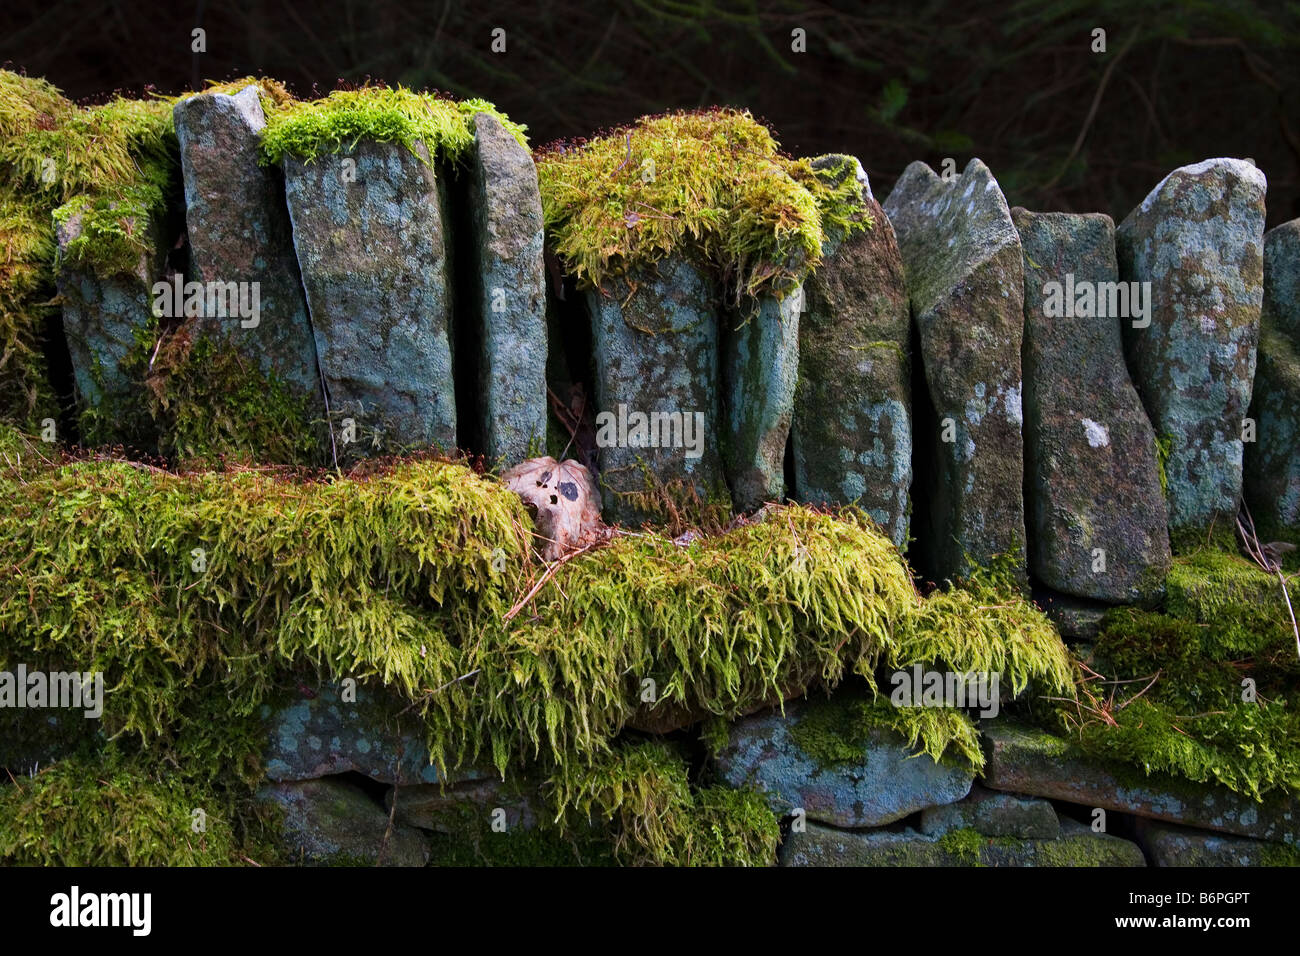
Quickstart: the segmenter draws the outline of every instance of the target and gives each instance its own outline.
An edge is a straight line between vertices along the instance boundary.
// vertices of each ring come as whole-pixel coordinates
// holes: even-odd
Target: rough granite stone
[[[1021,246],[1003,194],[986,165],[974,158],[961,175],[945,182],[921,161],[909,165],[884,204],[898,239],[934,419],[916,425],[934,435],[935,466],[914,496],[913,532],[924,571],[938,579],[963,573],[969,559],[982,565],[997,555],[1010,555],[1018,566],[1024,567],[1023,455],[1021,354],[1024,286]]]
[[[1115,603],[1148,601],[1158,593],[1171,559],[1155,435],[1126,369],[1118,315],[1111,313],[1105,292],[1118,284],[1113,221],[1103,214],[1033,213],[1018,207],[1012,213],[1024,256],[1025,326],[1023,349],[1026,512],[1031,570],[1043,583],[1066,594]]]
[[[1300,439],[1300,218],[1271,229],[1264,238],[1264,289],[1257,363],[1250,416],[1256,422],[1256,441],[1245,445],[1245,494],[1258,530],[1267,539],[1283,535],[1300,544]]]
[[[62,307],[64,329],[78,397],[92,407],[106,400],[129,396],[133,384],[122,369],[122,363],[137,345],[136,331],[146,328],[151,321],[153,304],[152,286],[161,275],[166,256],[162,223],[129,221],[132,229],[146,232],[151,238],[149,251],[142,255],[131,273],[100,275],[88,267],[67,265],[63,259],[69,244],[82,235],[82,216],[77,212],[54,226],[59,253],[55,275],[56,287]]]
[[[513,466],[544,447],[547,421],[546,366],[547,361],[546,274],[543,262],[543,215],[536,169],[530,154],[491,114],[479,113],[474,117],[475,147],[469,159],[468,188],[474,235],[481,344],[479,401],[487,459]]]
[[[724,456],[724,464],[734,508],[750,512],[769,502],[780,502],[785,495],[784,458],[792,420],[799,361],[799,329],[803,290],[800,286],[779,301],[773,296],[763,296],[757,304],[757,314],[747,317],[733,314],[723,332],[721,360],[724,414],[727,428]]]
[[[422,144],[417,146],[418,156],[400,144],[360,141],[346,154],[328,155],[307,163],[291,156],[284,159],[285,188],[296,254],[304,285],[333,423],[350,416],[383,433],[385,448],[456,447],[456,411],[450,339],[451,290],[447,251],[448,238],[435,171]]]
[[[240,352],[255,359],[263,369],[298,387],[313,399],[314,408],[323,414],[315,345],[296,260],[280,170],[259,164],[259,136],[266,123],[256,86],[247,87],[236,94],[208,93],[187,97],[173,108],[184,186],[187,228],[193,275],[186,276],[190,281],[259,282],[260,313],[255,327],[244,327],[246,319],[205,317],[199,323],[201,330],[228,338]]]
[[[345,702],[335,686],[323,686],[275,709],[264,705],[261,714],[268,731],[264,756],[267,777],[274,781],[294,781],[354,771],[386,783],[439,783],[440,775],[431,760],[420,723],[412,714],[401,715],[406,705],[388,695],[358,685],[355,702]],[[452,772],[447,782],[452,783],[483,778],[486,772],[470,768]]]
[[[1259,840],[1200,831],[1141,819],[1137,829],[1137,837],[1155,867],[1171,867],[1300,866],[1300,849]]]
[[[262,798],[273,802],[283,808],[283,842],[292,859],[319,865],[381,865],[419,868],[428,862],[430,851],[426,835],[415,829],[397,823],[390,828],[388,815],[358,786],[336,778],[264,785],[258,793]]]
[[[804,832],[791,833],[779,850],[780,866],[848,866],[873,867],[920,866],[1048,867],[1113,866],[1145,866],[1145,861],[1139,846],[1113,835],[1093,833],[1088,827],[1068,820],[1062,821],[1060,838],[1048,840],[1024,840],[1011,837],[986,837],[968,846],[937,836],[927,836],[908,828],[897,831],[855,832],[809,824]]]
[[[728,743],[714,754],[714,763],[721,778],[732,787],[751,786],[766,794],[773,811],[785,814],[802,807],[808,819],[848,828],[871,827],[891,823],[923,808],[959,801],[969,792],[974,775],[967,769],[934,762],[929,756],[916,756],[904,738],[886,729],[873,730],[859,760],[823,766],[801,748],[789,731],[813,708],[826,705],[822,701],[811,701],[787,705],[785,715],[776,712],[744,718],[731,726]]]
[[[1219,786],[1187,782],[1162,774],[1145,775],[1137,768],[1106,765],[1079,752],[1069,741],[1011,721],[983,722],[981,728],[987,759],[981,782],[989,788],[1031,795],[1290,844],[1300,843],[1300,803],[1290,796],[1268,796],[1262,803]]]
[[[688,486],[705,499],[728,500],[720,453],[719,340],[714,290],[709,279],[682,258],[669,258],[631,275],[634,293],[587,291],[586,300],[591,318],[596,377],[597,441],[604,516],[610,522],[637,523],[647,516],[629,496],[654,490],[656,484]],[[682,430],[659,428],[645,440],[660,439],[663,448],[634,444],[641,439],[630,416],[655,412],[681,415]],[[693,449],[686,447],[686,422],[690,422]],[[602,436],[602,422],[615,424]],[[697,414],[702,416],[702,429],[696,429]],[[628,423],[620,436],[618,422]]]
[[[1054,809],[1047,800],[990,791],[976,784],[968,796],[959,802],[922,811],[920,829],[925,836],[941,836],[950,831],[969,828],[989,837],[1013,837],[1021,839],[1056,839],[1060,830],[1060,824]]]
[[[1116,237],[1121,279],[1150,283],[1150,325],[1136,329],[1132,320],[1122,323],[1128,365],[1158,437],[1170,443],[1165,465],[1170,529],[1177,549],[1182,541],[1202,536],[1211,528],[1222,533],[1234,527],[1242,486],[1243,424],[1251,399],[1262,296],[1265,176],[1243,159],[1212,159],[1172,171],[1117,228]]]
[[[1033,595],[1034,601],[1047,615],[1066,642],[1095,641],[1099,634],[1103,618],[1112,605],[1064,595],[1036,587]]]
[[[909,527],[908,493],[912,482],[910,311],[901,257],[891,222],[871,193],[868,179],[857,158],[831,155],[812,160],[813,169],[832,183],[846,175],[856,175],[864,185],[864,202],[859,214],[871,216],[873,227],[846,238],[831,231],[822,247],[822,265],[804,284],[804,306],[799,325],[799,374],[791,433],[794,485],[791,495],[800,502],[818,504],[857,504],[865,510],[901,549],[906,546]]]

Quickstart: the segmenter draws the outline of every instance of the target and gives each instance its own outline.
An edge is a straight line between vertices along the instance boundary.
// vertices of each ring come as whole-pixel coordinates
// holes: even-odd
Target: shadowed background
[[[178,3],[171,9],[114,0],[19,0],[0,8],[0,63],[49,79],[73,98],[99,98],[114,89],[137,94],[149,85],[168,94],[252,72],[282,79],[300,96],[370,79],[487,98],[529,127],[532,143],[583,136],[646,113],[716,104],[746,107],[772,125],[790,153],[852,152],[862,159],[881,198],[909,161],[954,159],[959,172],[973,155],[990,165],[1011,203],[1041,210],[1103,211],[1120,220],[1171,168],[1212,156],[1252,157],[1269,178],[1269,227],[1300,215],[1300,4],[1246,0],[1037,0],[991,4],[958,0],[887,0],[875,3],[719,3],[708,0],[633,0],[452,3],[448,0],[354,0],[317,4],[271,1]],[[1106,29],[1108,53],[1091,53],[1092,30]],[[205,29],[207,53],[191,54],[191,30]],[[807,53],[791,52],[791,30],[806,30]],[[492,30],[506,30],[506,52],[492,53]]]

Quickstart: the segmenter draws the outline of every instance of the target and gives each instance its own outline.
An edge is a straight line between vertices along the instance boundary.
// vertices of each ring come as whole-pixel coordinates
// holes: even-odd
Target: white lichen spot
[[[1110,443],[1108,430],[1104,425],[1085,417],[1082,422],[1090,447],[1094,448],[1107,447]]]

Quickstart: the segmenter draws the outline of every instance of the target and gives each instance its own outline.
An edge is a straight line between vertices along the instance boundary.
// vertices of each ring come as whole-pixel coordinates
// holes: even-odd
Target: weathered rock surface
[[[417,830],[401,825],[389,826],[389,817],[359,786],[334,778],[265,785],[259,793],[283,808],[283,840],[292,858],[315,864],[374,865],[418,867],[428,863],[430,849],[426,837]]]
[[[1138,828],[1138,839],[1155,867],[1300,866],[1300,850],[1270,842],[1204,832],[1142,820]]]
[[[243,353],[255,359],[262,368],[306,392],[320,409],[320,386],[315,345],[299,275],[280,170],[259,165],[259,136],[266,123],[256,86],[248,86],[237,94],[207,93],[185,98],[173,108],[184,186],[187,228],[193,274],[186,277],[193,281],[258,283],[259,313],[256,319],[202,317],[199,328],[228,338]]]
[[[744,511],[755,510],[767,502],[782,501],[785,493],[784,470],[785,449],[791,426],[799,364],[799,330],[803,293],[801,286],[779,301],[773,296],[764,296],[757,305],[757,314],[748,317],[733,315],[723,332],[721,365],[724,394],[723,407],[727,427],[724,464],[734,508]]]
[[[518,787],[505,784],[500,779],[485,779],[460,784],[453,787],[421,784],[391,788],[386,797],[385,807],[393,811],[394,819],[402,824],[443,833],[455,834],[491,829],[495,823],[498,832],[535,829],[543,811],[539,805],[537,792],[525,793]]]
[[[422,144],[418,156],[400,144],[361,141],[346,155],[323,157],[308,163],[290,156],[284,160],[285,189],[296,254],[306,295],[333,421],[349,416],[381,432],[386,447],[456,447],[456,410],[450,338],[451,292],[447,252],[448,238],[435,171]]]
[[[923,835],[909,828],[898,831],[852,832],[811,824],[801,833],[791,833],[778,852],[781,866],[860,866],[864,867],[927,866],[1013,866],[1018,867],[1145,866],[1141,849],[1131,842],[1106,834],[1098,834],[1073,821],[1062,821],[1060,837],[1048,840],[1025,840],[1007,837],[957,842],[943,837]]]
[[[705,499],[728,500],[720,452],[719,333],[711,283],[684,259],[670,258],[629,278],[636,290],[626,299],[590,290],[586,295],[592,326],[596,376],[597,442],[605,520],[635,523],[647,517],[633,496],[652,491],[659,485],[685,487]]]
[[[421,725],[413,715],[401,715],[404,706],[396,700],[358,685],[355,702],[343,701],[336,687],[326,686],[276,709],[263,706],[262,715],[268,730],[264,757],[267,777],[274,781],[295,781],[354,771],[386,783],[440,783],[439,771],[431,762]],[[447,782],[481,779],[486,774],[472,768],[452,772]]]
[[[1256,440],[1245,447],[1245,494],[1258,530],[1267,537],[1292,531],[1289,541],[1300,526],[1300,218],[1271,229],[1264,238],[1264,290],[1256,368],[1250,417],[1256,422]]]
[[[1099,633],[1103,618],[1112,605],[1067,595],[1037,587],[1033,593],[1033,600],[1047,615],[1066,642],[1095,641]]]
[[[1118,287],[1113,221],[1106,215],[1041,214],[1018,208],[1011,212],[1024,253],[1025,325],[1023,352],[1025,465],[1030,568],[1046,585],[1071,595],[1116,603],[1142,601],[1157,591],[1170,563],[1167,517],[1160,477],[1155,435],[1125,367],[1119,317],[1109,306],[1107,291]]]
[[[1128,365],[1158,437],[1169,442],[1166,470],[1170,526],[1176,549],[1184,537],[1233,528],[1242,487],[1242,431],[1251,396],[1262,294],[1265,176],[1251,164],[1237,159],[1213,159],[1172,171],[1117,228],[1116,236],[1120,275],[1126,281],[1150,283],[1149,327],[1135,327],[1132,320],[1122,323]]]
[[[976,159],[948,183],[922,162],[909,164],[884,205],[895,231],[905,271],[912,312],[918,328],[922,361],[935,419],[916,426],[934,434],[934,467],[913,499],[924,504],[912,517],[923,570],[937,578],[961,573],[970,559],[981,564],[1000,554],[1010,554],[1023,567],[1024,545],[1021,346],[1023,323],[1023,262],[1019,239],[1003,194],[986,166]]]
[[[1107,766],[1079,753],[1066,740],[1008,721],[984,722],[981,727],[987,759],[982,781],[989,788],[1055,799],[1199,827],[1292,844],[1300,843],[1300,805],[1294,798],[1271,796],[1261,803],[1218,786],[1199,785],[1158,774],[1146,776],[1139,769]]]
[[[921,813],[920,832],[927,836],[941,836],[954,830],[972,829],[983,835],[993,837],[1012,837],[1022,839],[1057,839],[1061,825],[1051,804],[1045,800],[989,791],[976,784],[969,795],[959,802],[940,807],[928,808]]]
[[[88,267],[67,265],[64,261],[69,245],[82,235],[82,215],[75,212],[55,228],[60,265],[55,274],[56,286],[62,306],[64,330],[78,395],[91,406],[99,406],[104,399],[122,398],[131,392],[132,383],[121,367],[124,361],[137,344],[135,332],[147,327],[151,319],[153,304],[152,286],[161,274],[165,261],[161,222],[131,222],[132,228],[147,233],[152,239],[149,253],[143,254],[130,274],[98,275]]]
[[[951,803],[964,798],[970,789],[974,774],[960,767],[937,764],[927,756],[913,757],[913,751],[902,737],[884,728],[873,731],[858,760],[822,765],[801,747],[790,730],[814,708],[825,705],[819,701],[787,705],[785,717],[776,712],[742,719],[731,727],[728,744],[713,755],[720,778],[733,787],[752,786],[765,793],[773,810],[785,814],[802,807],[808,819],[843,827],[872,827],[890,823],[927,807]]]
[[[902,549],[906,545],[909,525],[908,495],[912,480],[910,312],[903,267],[892,225],[872,193],[859,161],[849,156],[825,156],[813,161],[812,167],[832,183],[847,175],[857,175],[864,185],[865,199],[861,213],[873,219],[872,228],[846,238],[832,231],[822,247],[822,265],[804,284],[804,306],[799,325],[799,372],[791,435],[794,480],[793,497],[804,503],[860,505]]]
[[[546,365],[547,361],[546,272],[543,263],[543,214],[536,170],[530,153],[489,113],[474,116],[475,148],[469,160],[468,190],[473,222],[481,344],[479,396],[486,457],[514,465],[544,446],[547,420]]]

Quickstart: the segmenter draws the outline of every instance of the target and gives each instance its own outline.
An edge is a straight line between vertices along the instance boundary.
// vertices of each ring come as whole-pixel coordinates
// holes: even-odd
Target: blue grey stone
[[[237,94],[205,93],[182,99],[173,110],[180,151],[192,271],[187,280],[259,283],[260,312],[255,327],[238,318],[204,317],[198,324],[201,331],[225,338],[239,351],[257,361],[264,372],[271,372],[311,397],[314,410],[322,412],[316,350],[293,247],[280,170],[260,165],[259,136],[266,123],[256,86],[248,86]]]
[[[311,864],[374,865],[420,867],[428,863],[430,848],[426,836],[416,829],[400,824],[390,825],[388,814],[358,786],[339,779],[317,779],[264,785],[258,796],[277,805],[283,810],[283,844],[292,861]]]
[[[755,305],[754,315],[733,314],[728,328],[724,329],[721,360],[726,427],[724,463],[734,508],[744,511],[754,510],[767,503],[784,499],[784,456],[791,425],[799,363],[799,328],[803,294],[802,287],[797,287],[781,299],[765,294]]]
[[[649,517],[631,496],[655,490],[657,486],[684,487],[706,499],[728,500],[718,440],[721,424],[718,379],[719,362],[718,325],[713,284],[685,259],[673,257],[630,275],[631,294],[588,290],[586,300],[591,317],[596,380],[598,462],[605,520],[633,523]],[[660,448],[634,444],[635,431],[619,436],[617,423],[633,413],[679,415],[678,424],[691,424],[694,449],[686,447],[684,429],[674,446],[674,430],[662,427],[654,438],[662,439]],[[602,421],[615,426],[602,434]]]
[[[963,574],[970,560],[982,565],[999,555],[1008,555],[1021,568],[1025,564],[1021,359],[1024,283],[1021,244],[1003,194],[986,165],[974,158],[960,176],[942,179],[923,163],[915,162],[907,167],[884,205],[898,239],[934,420],[915,424],[934,435],[934,469],[920,476],[912,529],[922,570],[938,579]]]
[[[927,836],[940,836],[958,829],[972,829],[983,835],[993,837],[1012,837],[1022,839],[1055,839],[1059,836],[1060,824],[1053,806],[1046,800],[990,791],[976,785],[967,797],[956,803],[925,809],[921,814],[920,831]]]
[[[355,702],[344,701],[336,687],[324,686],[312,696],[305,695],[275,708],[263,707],[262,715],[267,731],[264,758],[267,778],[274,781],[294,781],[354,771],[379,781],[396,784],[443,782],[426,746],[423,725],[413,713],[402,714],[406,705],[394,698],[358,685]],[[481,779],[485,773],[474,768],[451,772],[445,783]]]
[[[1039,867],[1114,866],[1138,867],[1146,865],[1141,849],[1135,844],[1112,835],[1095,833],[1073,821],[1062,821],[1060,837],[1053,839],[1032,840],[1005,837],[985,840],[975,847],[958,846],[938,836],[927,836],[909,828],[895,831],[851,832],[810,824],[804,832],[792,832],[779,851],[780,866],[845,866],[868,867],[925,866]]]
[[[873,729],[859,759],[822,766],[799,746],[789,730],[814,708],[827,705],[821,700],[787,705],[785,716],[775,712],[742,719],[731,726],[728,743],[713,755],[718,775],[731,787],[754,787],[765,794],[773,811],[786,815],[801,807],[807,819],[850,828],[878,826],[893,822],[925,808],[954,802],[968,795],[974,776],[969,769],[937,763],[927,756],[916,756],[906,740],[888,729]]]
[[[474,116],[475,148],[469,160],[468,187],[477,275],[475,311],[481,323],[479,410],[488,460],[507,466],[518,464],[544,448],[547,422],[546,366],[547,362],[546,274],[543,262],[544,221],[536,169],[530,154],[492,114],[481,113]]]
[[[123,370],[123,362],[137,346],[136,333],[148,327],[152,317],[152,284],[160,277],[165,261],[161,222],[131,222],[132,227],[150,236],[150,247],[130,273],[100,275],[87,266],[66,264],[64,256],[69,244],[81,236],[82,216],[75,212],[60,223],[56,214],[55,231],[59,254],[55,278],[63,313],[63,325],[79,398],[91,406],[97,406],[105,399],[122,398],[130,393],[132,383]]]
[[[1070,741],[1012,721],[1000,720],[980,724],[987,759],[981,782],[989,788],[1057,800],[1129,814],[1291,844],[1300,843],[1300,803],[1291,795],[1267,794],[1261,802],[1218,785],[1196,784],[1159,773],[1147,775],[1136,767],[1114,767],[1082,754]]]
[[[1171,867],[1300,866],[1300,849],[1259,840],[1206,832],[1144,820],[1139,822],[1137,833],[1139,841],[1145,848],[1154,867]]]
[[[871,193],[865,172],[856,158],[832,155],[814,159],[812,167],[832,183],[847,175],[858,176],[865,193],[859,215],[871,216],[873,227],[846,238],[830,230],[822,249],[822,264],[804,284],[804,306],[799,325],[799,373],[791,434],[794,487],[791,495],[803,504],[857,504],[873,518],[901,550],[906,546],[909,528],[909,491],[912,481],[910,314],[903,267],[892,225]]]
[[[1165,501],[1161,485],[1155,435],[1125,366],[1118,314],[1077,315],[1076,304],[1086,312],[1112,313],[1108,291],[1118,283],[1113,224],[1108,216],[1097,214],[1034,213],[1017,207],[1012,213],[1024,255],[1025,335],[1023,347],[1025,460],[1030,564],[1039,581],[1066,594],[1116,603],[1142,601],[1156,597],[1171,561]]]
[[[1257,528],[1266,539],[1279,534],[1296,543],[1300,530],[1300,218],[1271,229],[1264,238],[1264,292],[1251,413],[1256,425],[1256,440],[1245,448],[1245,491]]]
[[[350,151],[305,162],[291,156],[284,159],[286,195],[297,259],[306,293],[337,443],[339,420],[349,418],[382,436],[381,446],[390,449],[423,448],[435,444],[448,451],[456,448],[456,408],[450,340],[451,295],[446,228],[435,170],[422,144],[413,152],[400,144],[360,141]]]
[[[1177,548],[1184,533],[1200,539],[1208,529],[1233,529],[1242,488],[1243,425],[1251,398],[1263,287],[1263,241],[1266,182],[1263,173],[1244,160],[1212,159],[1171,172],[1118,227],[1116,235],[1120,275],[1125,281],[1150,282],[1150,325],[1135,328],[1133,320],[1122,323],[1128,365],[1157,435],[1171,444],[1165,465],[1170,528]]]

